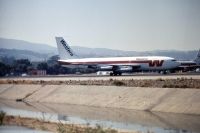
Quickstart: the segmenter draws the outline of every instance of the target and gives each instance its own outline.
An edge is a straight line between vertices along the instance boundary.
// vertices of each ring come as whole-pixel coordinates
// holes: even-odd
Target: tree
[[[1,62],[5,64],[6,65],[12,65],[14,63],[15,59],[14,57],[10,57],[4,56],[6,57],[0,57]]]
[[[57,55],[53,55],[55,56],[51,56],[47,61],[47,63],[50,67],[51,66],[58,64],[59,56]]]
[[[42,62],[38,64],[37,67],[38,70],[48,70],[48,64],[46,62]]]
[[[0,75],[1,77],[6,75],[7,74],[11,73],[10,72],[10,66],[8,65],[3,64],[5,63],[0,62]]]
[[[18,59],[20,60],[15,60],[13,67],[12,65],[14,73],[17,75],[24,73],[27,73],[28,71],[28,69],[31,65],[32,67],[32,65],[28,59]]]

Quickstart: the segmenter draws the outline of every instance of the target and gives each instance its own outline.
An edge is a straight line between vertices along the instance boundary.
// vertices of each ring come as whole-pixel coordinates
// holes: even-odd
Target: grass
[[[48,130],[45,126],[41,125],[40,128],[41,130],[46,131]]]
[[[65,128],[64,124],[62,124],[61,122],[57,124],[58,128],[57,129],[58,133],[67,133],[66,126]],[[70,132],[69,131],[69,133],[70,133]]]
[[[60,133],[117,133],[117,131],[113,129],[107,128],[109,129],[103,129],[103,127],[97,124],[94,128],[90,127],[89,126],[88,124],[85,128],[81,128],[76,126],[72,124],[72,125],[66,127],[64,124],[60,123],[58,125],[57,132]]]
[[[32,129],[48,131],[52,132],[61,133],[118,133],[118,131],[110,128],[105,129],[101,126],[100,125],[96,125],[95,127],[90,126],[89,124],[85,125],[73,124],[65,124],[60,122],[58,123],[46,121],[41,120],[32,118],[27,118],[16,116],[10,116],[6,115],[6,117],[4,112],[2,112],[2,122],[7,125],[14,125],[23,126],[28,128],[32,128]],[[123,133],[127,133],[125,132],[120,132]]]

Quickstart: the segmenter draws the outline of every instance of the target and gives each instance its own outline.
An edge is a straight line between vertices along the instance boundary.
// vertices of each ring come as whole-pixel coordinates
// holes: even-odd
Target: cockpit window
[[[176,61],[174,58],[172,61]]]

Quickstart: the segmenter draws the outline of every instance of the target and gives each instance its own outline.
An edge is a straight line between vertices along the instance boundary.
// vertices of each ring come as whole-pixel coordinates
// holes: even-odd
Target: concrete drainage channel
[[[166,112],[176,113],[193,114],[200,115],[200,92],[198,89],[176,88],[150,88],[142,87],[104,86],[100,86],[90,85],[92,86],[84,85],[42,85],[36,84],[38,85],[30,84],[0,84],[0,99],[22,101],[28,102],[51,103],[56,103],[69,104],[102,107],[119,108],[139,110]]]

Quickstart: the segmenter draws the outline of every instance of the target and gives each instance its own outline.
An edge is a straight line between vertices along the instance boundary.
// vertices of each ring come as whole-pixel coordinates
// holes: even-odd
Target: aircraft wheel
[[[165,71],[160,71],[159,73],[164,75],[167,74],[167,71],[163,70]]]

